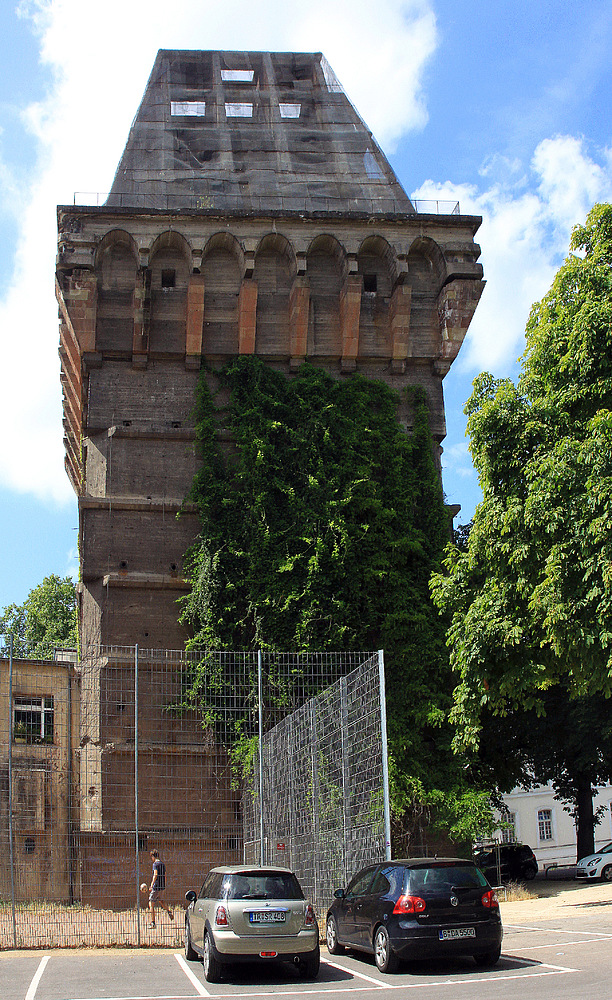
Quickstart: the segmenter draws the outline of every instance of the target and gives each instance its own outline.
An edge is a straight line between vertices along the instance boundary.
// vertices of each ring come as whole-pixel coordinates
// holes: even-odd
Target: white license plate
[[[279,911],[265,910],[267,911],[253,911],[249,912],[249,923],[281,923],[285,922],[286,916],[285,912]]]
[[[450,940],[468,938],[476,938],[476,932],[474,927],[464,927],[462,928],[454,928],[442,930],[439,931],[439,940]]]

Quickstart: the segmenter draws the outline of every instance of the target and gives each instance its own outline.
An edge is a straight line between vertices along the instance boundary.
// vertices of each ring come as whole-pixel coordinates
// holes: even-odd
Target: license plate
[[[439,931],[439,938],[441,941],[467,938],[476,938],[476,932],[474,927],[464,927],[462,928],[454,928],[442,930]]]
[[[265,910],[267,911],[253,911],[249,912],[249,923],[281,923],[285,922],[286,916],[285,912],[281,911]]]

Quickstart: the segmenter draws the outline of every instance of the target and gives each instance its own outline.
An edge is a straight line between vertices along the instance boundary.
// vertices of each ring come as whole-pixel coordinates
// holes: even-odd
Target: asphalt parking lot
[[[493,970],[479,970],[470,959],[433,963],[416,963],[391,976],[380,974],[370,958],[352,953],[331,957],[323,948],[321,970],[316,982],[303,982],[295,968],[279,965],[236,966],[221,984],[207,984],[200,962],[186,962],[182,954],[171,950],[143,949],[110,949],[39,952],[3,952],[0,956],[0,995],[3,1000],[192,1000],[205,996],[224,998],[274,996],[291,998],[356,993],[355,1000],[368,1000],[375,993],[391,991],[421,1000],[473,998],[513,1000],[567,1000],[588,996],[590,1000],[610,1000],[609,970],[612,962],[612,886],[547,885],[544,895],[529,901],[501,904],[505,931],[502,958]]]

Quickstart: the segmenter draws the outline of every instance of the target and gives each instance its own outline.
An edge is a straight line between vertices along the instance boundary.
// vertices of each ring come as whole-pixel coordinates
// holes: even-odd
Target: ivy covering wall
[[[434,460],[425,393],[419,388],[410,389],[413,424],[410,434],[397,421],[399,397],[383,383],[356,376],[339,380],[306,363],[291,379],[253,357],[241,357],[220,372],[203,372],[199,382],[196,431],[202,462],[189,498],[197,504],[201,525],[200,539],[186,557],[191,590],[183,605],[183,620],[192,628],[193,644],[214,648],[319,651],[385,649],[393,808],[398,828],[406,834],[427,803],[457,800],[465,793],[461,769],[450,748],[452,734],[446,720],[453,688],[445,642],[445,624],[432,606],[427,585],[432,571],[438,568],[449,536],[449,521]]]

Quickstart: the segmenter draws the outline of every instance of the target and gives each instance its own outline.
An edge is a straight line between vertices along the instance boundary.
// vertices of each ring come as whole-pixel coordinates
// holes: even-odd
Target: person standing
[[[166,887],[166,873],[165,864],[161,861],[157,850],[151,850],[150,855],[153,863],[152,878],[149,889],[149,907],[152,927],[156,927],[155,912],[156,905],[167,911],[171,921],[175,918],[173,912],[164,901],[162,897]]]

